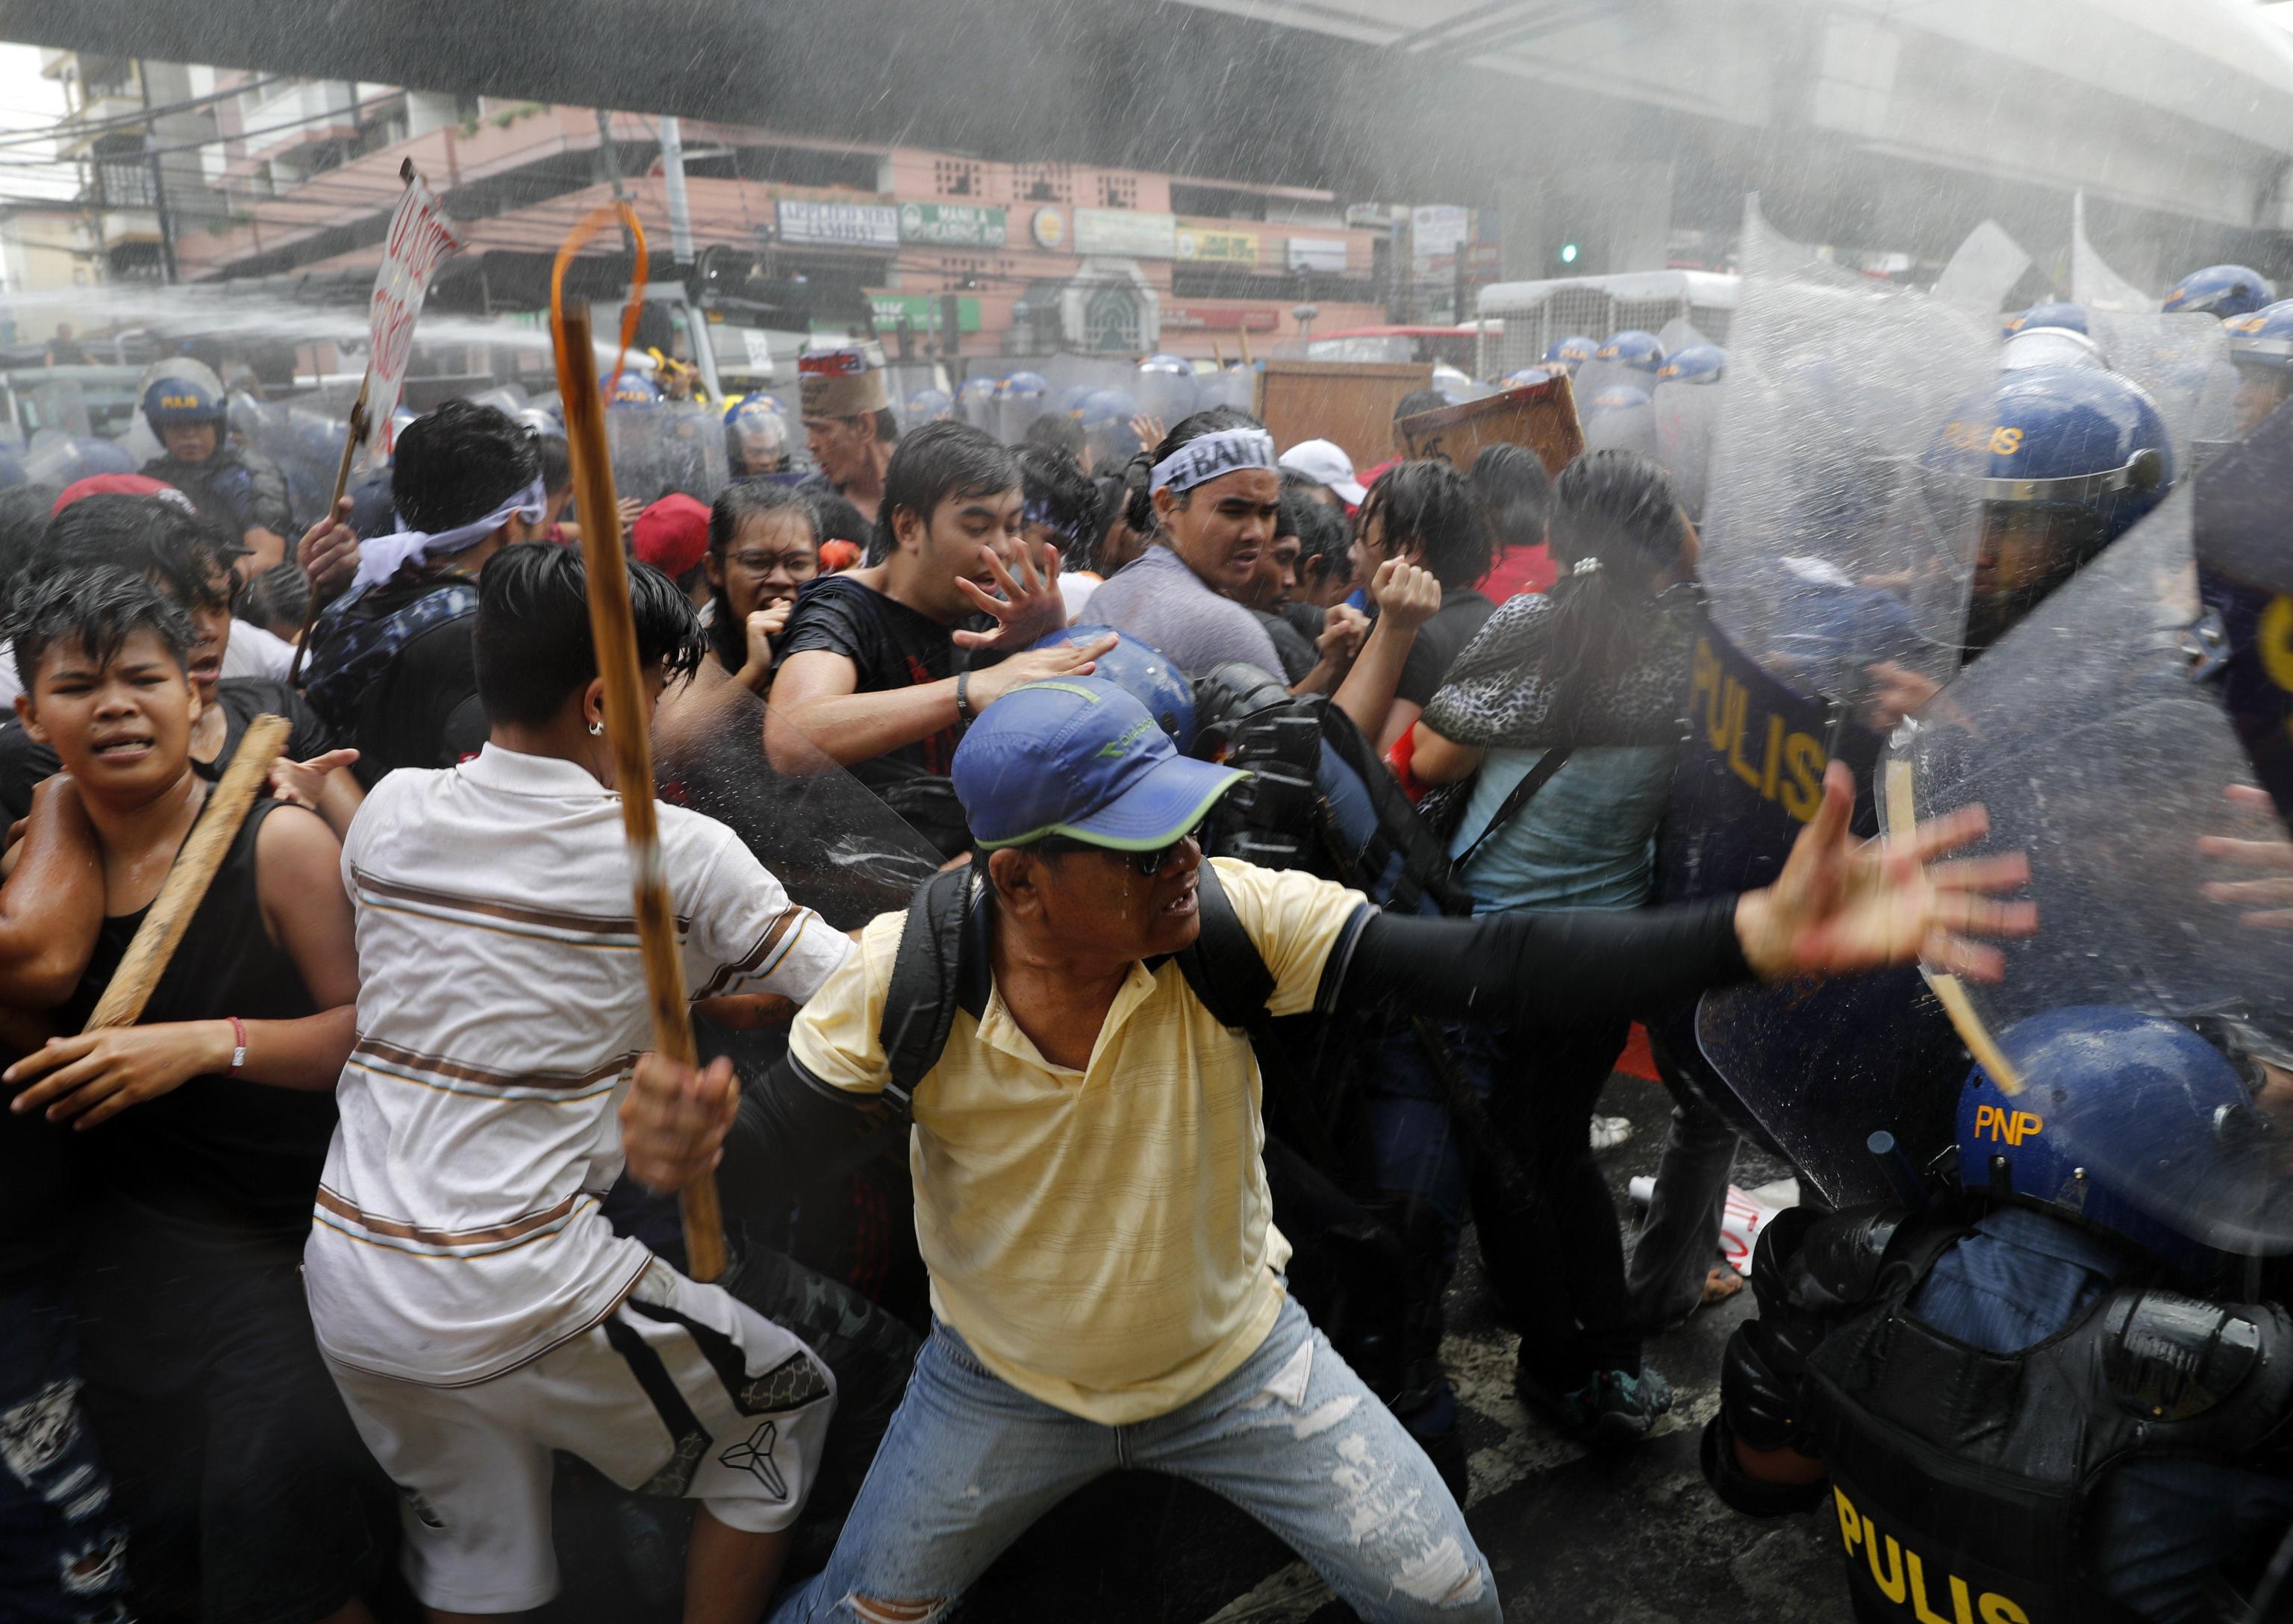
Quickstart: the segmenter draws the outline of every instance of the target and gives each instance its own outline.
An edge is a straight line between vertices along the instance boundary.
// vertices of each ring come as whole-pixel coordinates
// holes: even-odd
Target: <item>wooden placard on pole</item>
[[[1494,443],[1525,446],[1537,455],[1550,475],[1555,477],[1584,450],[1584,441],[1568,378],[1557,375],[1545,383],[1506,391],[1493,396],[1407,417],[1398,424],[1411,457],[1446,460],[1462,471],[1470,468],[1480,451]]]
[[[591,626],[633,876],[634,910],[649,996],[655,1050],[668,1058],[691,1066],[698,1061],[675,921],[660,849],[647,704],[638,662],[628,570],[587,303],[567,300],[556,314],[556,357],[581,532]],[[713,1175],[705,1174],[680,1192],[689,1275],[697,1281],[712,1281],[725,1272],[726,1258],[721,1212]]]
[[[1430,386],[1432,364],[1315,361],[1268,359],[1258,379],[1258,413],[1282,450],[1312,438],[1330,440],[1345,450],[1357,470],[1381,463],[1395,456],[1393,417],[1394,408],[1412,391]]]
[[[83,1030],[135,1025],[241,828],[276,759],[288,745],[292,725],[287,718],[264,714],[251,721],[229,765],[194,823],[158,893]]]

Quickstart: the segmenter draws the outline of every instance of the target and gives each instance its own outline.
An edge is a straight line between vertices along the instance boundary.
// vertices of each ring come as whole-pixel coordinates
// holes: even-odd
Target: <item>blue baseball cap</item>
[[[954,756],[951,775],[973,838],[984,849],[1017,845],[1056,834],[1116,851],[1148,852],[1172,844],[1191,830],[1245,772],[1182,756],[1151,714],[1124,689],[1101,678],[1074,675],[1029,683],[1000,697],[971,724]]]

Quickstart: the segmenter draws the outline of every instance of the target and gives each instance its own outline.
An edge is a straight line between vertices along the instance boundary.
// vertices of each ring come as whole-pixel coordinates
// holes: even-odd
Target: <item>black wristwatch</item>
[[[955,703],[960,723],[967,725],[975,719],[976,714],[968,699],[968,688],[969,673],[968,669],[956,674]]]

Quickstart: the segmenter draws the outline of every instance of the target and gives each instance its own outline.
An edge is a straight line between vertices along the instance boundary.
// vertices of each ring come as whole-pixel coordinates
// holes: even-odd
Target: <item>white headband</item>
[[[1274,438],[1263,429],[1238,427],[1210,432],[1188,441],[1152,468],[1149,490],[1168,488],[1180,492],[1218,477],[1241,469],[1261,469],[1278,472]]]
[[[408,530],[362,541],[353,588],[367,587],[390,579],[407,562],[425,562],[430,555],[450,555],[474,546],[515,515],[531,523],[539,521],[547,508],[548,497],[539,476],[529,487],[511,497],[489,513],[467,523],[435,534]]]

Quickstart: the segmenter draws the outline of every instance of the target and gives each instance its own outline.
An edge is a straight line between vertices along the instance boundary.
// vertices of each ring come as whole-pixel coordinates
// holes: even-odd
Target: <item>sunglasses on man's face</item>
[[[1156,849],[1127,852],[1062,836],[1049,836],[1034,844],[1033,849],[1045,854],[1060,855],[1071,852],[1090,852],[1123,857],[1137,873],[1150,879],[1160,875],[1186,842],[1199,839],[1206,819],[1175,841]]]

